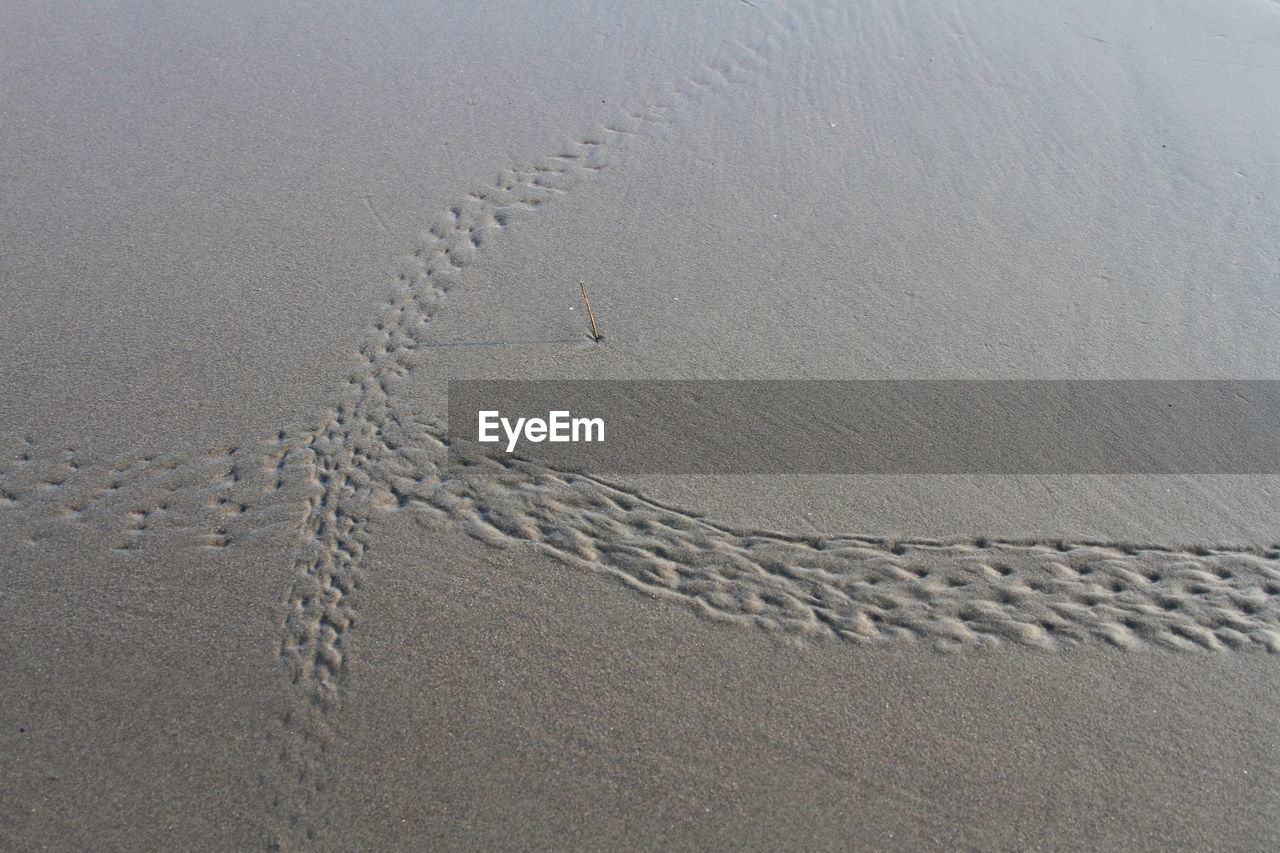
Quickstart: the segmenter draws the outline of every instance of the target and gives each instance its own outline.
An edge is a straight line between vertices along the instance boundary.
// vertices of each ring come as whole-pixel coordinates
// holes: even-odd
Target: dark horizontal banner
[[[448,390],[451,453],[455,456],[519,457],[558,468],[604,474],[679,473],[720,474],[792,473],[798,474],[1280,474],[1280,380],[895,380],[873,381],[785,380],[641,380],[637,381],[519,380],[454,380]]]

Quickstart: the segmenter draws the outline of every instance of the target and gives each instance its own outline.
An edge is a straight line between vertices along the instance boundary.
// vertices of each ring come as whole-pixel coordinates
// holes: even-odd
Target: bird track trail
[[[686,77],[667,97],[622,114],[539,161],[501,172],[494,184],[445,209],[423,236],[358,350],[358,366],[318,423],[204,454],[130,457],[87,463],[72,449],[44,451],[29,436],[12,440],[0,469],[0,507],[20,518],[26,546],[81,539],[90,531],[107,531],[111,550],[123,555],[166,537],[213,551],[265,541],[300,540],[280,623],[278,652],[294,698],[282,720],[281,768],[268,784],[276,819],[267,845],[277,850],[314,846],[325,783],[325,753],[333,746],[347,646],[356,617],[353,603],[373,520],[388,513],[412,513],[422,524],[453,524],[491,546],[531,541],[567,563],[611,575],[640,592],[689,606],[706,616],[798,638],[830,638],[859,643],[914,639],[945,648],[1009,643],[1055,649],[1097,639],[1125,648],[1280,651],[1280,549],[1190,549],[1114,543],[885,540],[853,536],[807,537],[734,529],[658,503],[594,477],[557,471],[517,459],[451,458],[445,429],[395,406],[395,385],[413,371],[433,317],[468,265],[509,227],[593,177],[644,130],[663,127],[672,112],[697,98],[756,78],[797,28],[795,13],[764,13],[765,35],[754,46],[735,41],[722,57]]]

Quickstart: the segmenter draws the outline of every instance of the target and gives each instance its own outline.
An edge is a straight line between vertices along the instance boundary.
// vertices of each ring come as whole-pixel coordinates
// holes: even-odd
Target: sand
[[[531,465],[449,465],[443,384],[454,378],[1276,378],[1279,361],[1275,266],[1278,11],[1272,3],[1112,5],[684,3],[677,12],[618,4],[388,5],[356,10],[284,3],[158,11],[133,4],[8,5],[0,15],[4,162],[0,555],[0,845],[15,849],[631,849],[1270,849],[1280,841],[1276,654],[1280,649],[1275,476],[575,476]],[[589,341],[577,281],[588,280],[605,343]]]

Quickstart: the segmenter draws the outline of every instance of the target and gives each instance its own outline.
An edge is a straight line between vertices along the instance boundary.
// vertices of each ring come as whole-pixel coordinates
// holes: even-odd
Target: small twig
[[[593,339],[598,342],[602,339],[602,335],[599,333],[591,306],[589,300],[584,282],[580,281],[580,286],[591,324],[592,329]]]

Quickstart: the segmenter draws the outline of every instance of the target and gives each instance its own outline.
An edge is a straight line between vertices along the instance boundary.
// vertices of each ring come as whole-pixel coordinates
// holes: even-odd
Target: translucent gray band
[[[1040,380],[744,381],[694,380],[590,381],[458,380],[449,382],[449,435],[455,460],[477,453],[535,460],[562,469],[600,473],[991,474],[1280,474],[1280,382],[1268,380]],[[549,429],[511,431],[521,420],[553,421]],[[502,440],[480,442],[481,412],[491,412],[489,437]],[[563,421],[562,441],[548,440],[558,418]],[[580,420],[577,441],[570,440],[574,420]]]

